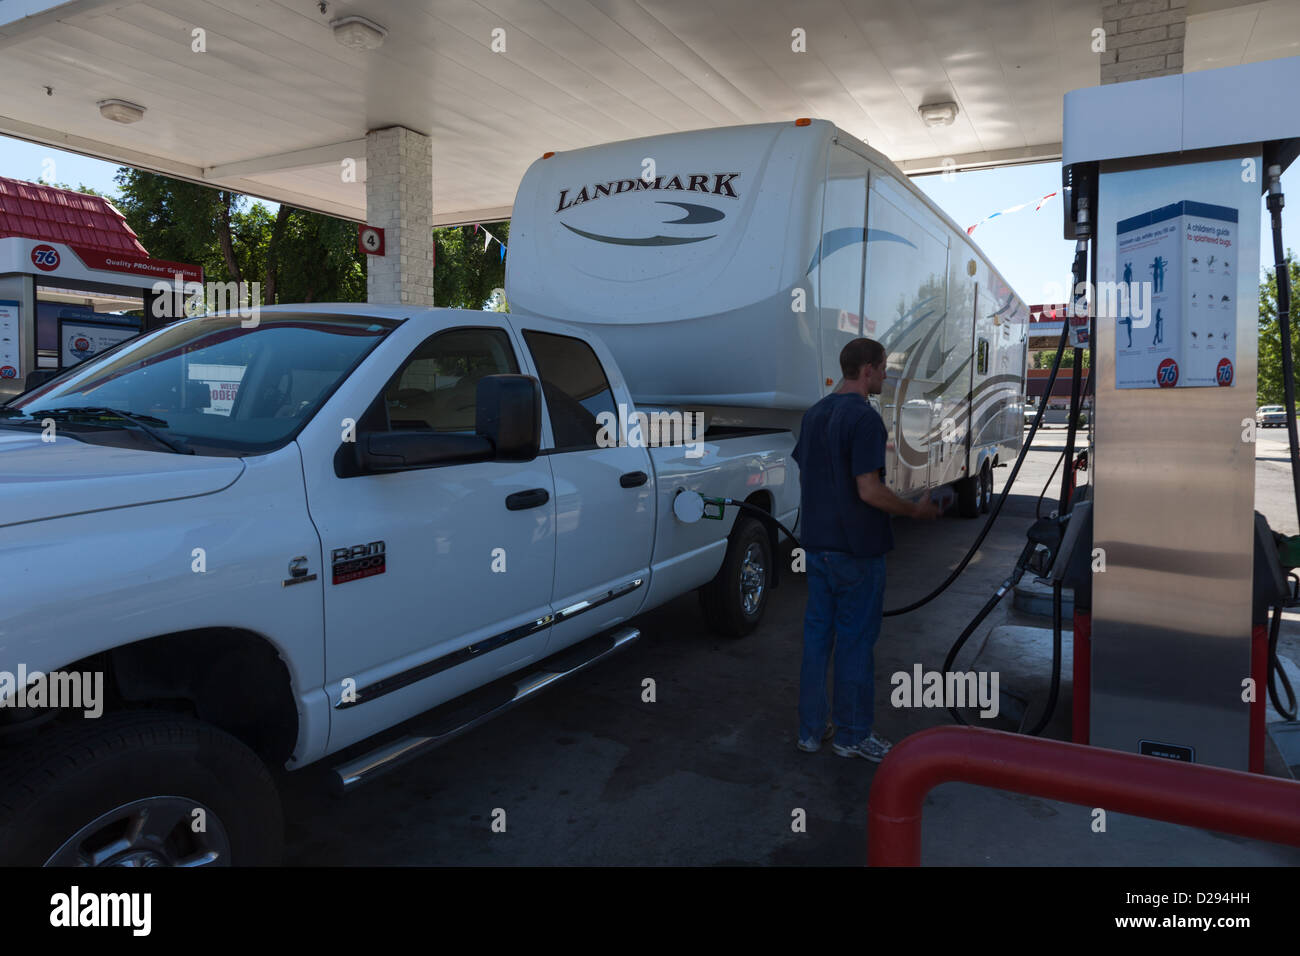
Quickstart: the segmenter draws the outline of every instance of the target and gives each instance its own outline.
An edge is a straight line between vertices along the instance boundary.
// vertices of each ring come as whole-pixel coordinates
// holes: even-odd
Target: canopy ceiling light
[[[142,119],[146,111],[145,107],[120,99],[107,99],[97,103],[101,116],[107,119],[124,124],[134,123]]]
[[[952,125],[958,113],[958,105],[954,102],[949,101],[939,103],[922,105],[919,109],[920,116],[928,127],[935,127]]]
[[[348,16],[332,21],[330,25],[337,42],[346,47],[360,51],[368,51],[380,47],[383,43],[388,31],[377,23],[359,16]]]

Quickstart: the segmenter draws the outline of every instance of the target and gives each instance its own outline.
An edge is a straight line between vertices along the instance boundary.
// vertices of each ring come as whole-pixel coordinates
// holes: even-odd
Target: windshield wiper
[[[157,431],[154,425],[164,428],[168,425],[167,421],[153,416],[143,415],[107,407],[71,407],[69,408],[42,409],[36,414],[44,416],[58,415],[69,416],[75,413],[81,413],[89,415],[111,415],[139,428],[158,443],[179,454],[195,454],[194,450],[178,439],[170,439]]]

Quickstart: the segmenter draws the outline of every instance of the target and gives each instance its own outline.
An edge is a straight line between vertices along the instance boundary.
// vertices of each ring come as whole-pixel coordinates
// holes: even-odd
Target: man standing
[[[833,750],[837,755],[881,761],[891,744],[872,732],[874,700],[874,646],[881,628],[885,579],[885,555],[893,546],[890,514],[931,520],[941,509],[927,497],[915,504],[898,497],[885,485],[886,426],[867,398],[881,392],[886,376],[886,355],[880,343],[861,337],[846,344],[840,355],[843,384],[805,412],[794,455],[801,472],[801,539],[807,562],[808,590],[799,696],[799,749],[810,753],[820,749],[821,742],[834,736]],[[832,649],[835,657],[833,726],[828,720],[827,674]]]

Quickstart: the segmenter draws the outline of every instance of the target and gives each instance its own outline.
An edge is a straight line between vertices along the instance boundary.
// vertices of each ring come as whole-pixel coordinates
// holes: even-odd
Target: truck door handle
[[[639,471],[635,471],[621,475],[619,481],[621,487],[626,488],[638,487],[645,484],[648,480],[648,476],[645,472]]]
[[[545,504],[549,499],[549,492],[543,488],[536,488],[510,494],[505,500],[507,509],[512,511],[525,510]]]

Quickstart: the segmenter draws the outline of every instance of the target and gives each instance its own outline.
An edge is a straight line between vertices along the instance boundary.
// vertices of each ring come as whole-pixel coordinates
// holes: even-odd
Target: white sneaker
[[[828,722],[824,731],[821,741],[811,738],[799,741],[797,745],[799,750],[810,753],[814,753],[820,750],[821,743],[832,739],[835,733],[834,725]]]
[[[832,747],[833,751],[838,755],[844,757],[861,757],[874,762],[880,762],[888,753],[893,745],[884,738],[874,733],[870,737],[851,747],[843,747],[837,744]]]

